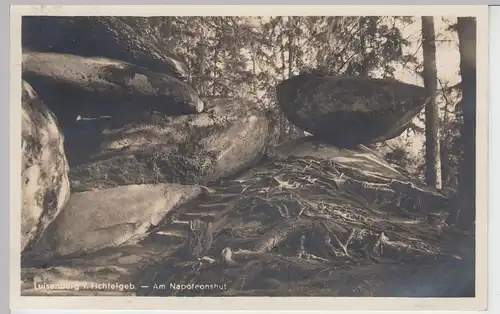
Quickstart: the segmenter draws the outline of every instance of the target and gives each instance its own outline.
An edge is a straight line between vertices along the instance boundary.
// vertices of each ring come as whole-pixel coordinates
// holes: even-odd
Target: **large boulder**
[[[22,43],[23,49],[31,51],[65,53],[91,57],[105,57],[120,60],[150,69],[156,72],[168,74],[183,80],[187,77],[187,71],[185,65],[171,56],[165,54],[164,50],[159,49],[153,42],[141,34],[121,17],[104,16],[100,17],[69,17],[25,16],[22,23]]]
[[[384,141],[399,136],[411,121],[425,105],[427,98],[426,90],[421,87],[404,83],[391,79],[378,79],[362,77],[340,77],[322,76],[314,74],[302,74],[284,81],[277,86],[276,91],[279,105],[290,122],[324,141],[345,147]]]
[[[194,198],[201,192],[200,187],[195,185],[161,184],[154,185],[138,185],[122,186],[114,188],[72,194],[67,205],[49,226],[32,251],[41,255],[66,255],[74,253],[81,253],[95,251],[103,248],[116,246],[126,243],[131,244],[145,236],[150,229],[158,224],[170,210]]]
[[[132,115],[136,112],[148,112],[153,110],[170,115],[176,115],[198,113],[203,110],[203,103],[192,88],[180,81],[168,75],[155,73],[143,68],[121,61],[102,58],[90,58],[66,54],[48,53],[31,53],[23,53],[23,60],[22,64],[23,78],[27,81],[37,90],[40,97],[56,115],[64,126],[75,123],[78,115],[82,117],[93,118],[104,116],[112,116],[124,111]]]
[[[63,147],[64,138],[58,127],[57,119],[39,99],[37,95],[30,85],[23,81],[22,86],[22,141],[21,145],[22,151],[22,199],[21,228],[21,250],[27,249],[37,240],[46,227],[65,205],[68,199],[70,191],[68,176],[68,164]]]
[[[260,160],[264,153],[269,140],[269,122],[265,114],[252,103],[241,99],[211,99],[206,112],[195,115],[168,117],[156,114],[112,119],[107,122],[99,122],[102,131],[92,139],[87,132],[78,132],[82,140],[74,139],[73,143],[79,143],[79,149],[72,163],[70,174],[72,188],[79,191],[95,188],[111,187],[120,185],[165,182],[188,184],[200,183],[205,184],[216,181],[221,178],[230,176],[248,168]],[[90,123],[85,129],[93,129]],[[99,148],[93,152],[91,146]],[[85,159],[85,153],[92,155]]]

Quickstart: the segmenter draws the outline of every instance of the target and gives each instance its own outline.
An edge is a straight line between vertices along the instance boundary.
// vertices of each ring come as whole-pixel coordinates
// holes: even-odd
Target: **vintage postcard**
[[[487,122],[488,6],[11,6],[11,186],[11,297],[13,309],[161,309],[184,310],[478,310],[486,308]]]

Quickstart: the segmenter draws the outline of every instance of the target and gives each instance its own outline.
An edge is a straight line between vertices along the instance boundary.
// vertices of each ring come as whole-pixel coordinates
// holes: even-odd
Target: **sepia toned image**
[[[346,297],[477,298],[477,234],[483,232],[475,214],[479,211],[476,190],[476,146],[478,105],[477,68],[477,16],[446,15],[311,15],[229,16],[37,15],[21,16],[20,99],[21,138],[20,295],[24,297],[207,297]]]

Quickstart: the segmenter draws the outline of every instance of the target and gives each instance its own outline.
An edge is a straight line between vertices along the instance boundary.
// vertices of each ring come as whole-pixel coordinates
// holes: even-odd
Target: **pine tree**
[[[458,222],[465,227],[469,227],[474,224],[475,214],[475,196],[476,180],[475,171],[476,167],[475,148],[476,108],[476,24],[475,18],[469,17],[459,17],[457,23],[457,30],[459,39],[460,61],[460,72],[462,79],[461,83],[463,96],[462,101],[462,113],[463,123],[461,131],[461,138],[463,153],[463,158],[460,166],[459,187],[459,197]]]
[[[427,185],[441,189],[441,172],[439,132],[439,115],[436,101],[437,89],[436,47],[435,40],[434,17],[422,16],[422,43],[424,64],[423,73],[424,84],[431,98],[426,105],[425,112],[425,128],[426,168],[425,177]]]

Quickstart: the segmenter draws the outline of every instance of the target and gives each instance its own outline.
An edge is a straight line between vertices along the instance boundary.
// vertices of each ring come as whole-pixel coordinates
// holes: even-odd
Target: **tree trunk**
[[[293,46],[294,36],[293,31],[294,33],[293,24],[293,17],[288,17],[288,41],[287,45],[288,51],[288,78],[291,78],[293,74],[294,57],[293,50]]]
[[[280,50],[281,54],[281,58],[282,68],[281,66],[282,73],[282,77],[284,81],[287,77],[286,76],[286,67],[285,56],[285,52],[286,48],[285,47],[285,43],[283,43],[284,38],[282,37],[284,36],[280,36],[281,45]]]
[[[441,134],[440,141],[440,154],[441,168],[442,188],[448,187],[452,186],[450,182],[450,172],[448,152],[448,148],[447,144],[449,143],[450,138],[448,132]],[[449,108],[450,102],[446,96],[446,91],[443,90],[443,92],[445,100],[445,104],[443,117],[443,121],[442,125],[446,128],[449,122]],[[440,85],[442,88],[443,89],[443,85]]]
[[[166,16],[166,23],[165,23],[163,32],[165,37],[168,39],[170,39],[172,36],[172,24],[173,18],[172,16],[168,16],[167,18]]]
[[[257,59],[257,52],[256,54],[257,49],[255,46],[255,45],[252,41],[252,47],[251,45],[252,53],[252,74],[255,79],[257,75],[257,69],[256,71],[257,63],[256,65]],[[256,85],[255,83],[251,85],[252,87],[252,93],[255,98],[256,99],[257,99],[258,91],[257,83]]]
[[[194,83],[192,77],[192,64],[191,60],[188,59],[187,62],[187,71],[188,69],[187,81],[188,85],[191,85],[196,91],[197,89],[195,85],[194,87]]]
[[[368,59],[366,53],[366,42],[365,31],[366,17],[360,17],[359,20],[359,26],[358,24],[360,35],[360,56],[362,61],[361,62],[361,70],[359,74],[360,76],[367,77],[369,72],[368,63]]]
[[[253,76],[256,76],[257,72],[256,74],[256,48],[252,47],[252,72]]]
[[[294,42],[295,38],[294,33],[294,29],[295,25],[294,17],[288,17],[288,41],[287,45],[288,51],[288,78],[291,78],[293,75],[293,70],[295,65]],[[300,135],[301,131],[299,128],[292,124],[286,119],[286,123],[289,129],[290,137],[297,137]]]
[[[280,37],[281,45],[281,55],[282,71],[282,75],[284,81],[287,78],[286,75],[285,51],[286,49],[284,41],[284,34],[282,33]],[[280,142],[284,140],[286,137],[286,133],[287,119],[282,111],[279,112],[281,112],[280,117],[279,139]]]
[[[435,98],[437,90],[436,48],[435,41],[434,21],[433,17],[422,17],[422,41],[424,64],[423,74],[424,84],[431,98],[425,109],[426,165],[425,179],[428,185],[439,189],[441,188],[441,172],[439,136],[439,121],[438,110]]]
[[[461,131],[461,139],[463,151],[463,158],[460,166],[459,181],[459,203],[457,215],[458,223],[464,227],[470,227],[474,225],[475,213],[476,166],[475,145],[476,113],[476,22],[475,18],[469,17],[462,17],[457,19],[457,27],[459,42],[460,58],[460,71],[462,79],[462,107],[463,123]]]
[[[199,95],[204,96],[205,96],[205,89],[204,87],[206,79],[205,78],[206,58],[206,51],[207,45],[203,43],[200,43],[198,47],[198,61],[199,67],[197,82],[197,91]]]
[[[441,138],[443,139],[439,139],[440,152],[441,172],[441,188],[450,187],[451,187],[450,182],[450,172],[448,160],[448,150],[446,145],[447,143],[447,138]]]
[[[212,95],[215,96],[216,94],[216,90],[217,72],[217,68],[219,56],[219,52],[220,48],[218,44],[215,48],[214,55],[213,65],[212,72]]]

